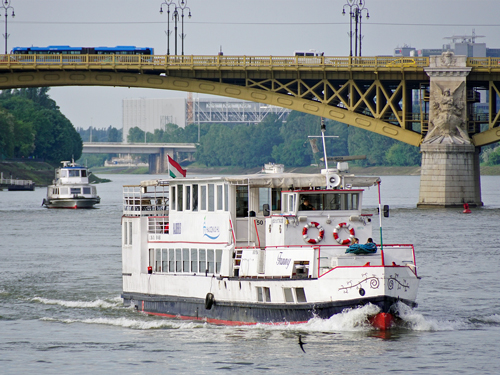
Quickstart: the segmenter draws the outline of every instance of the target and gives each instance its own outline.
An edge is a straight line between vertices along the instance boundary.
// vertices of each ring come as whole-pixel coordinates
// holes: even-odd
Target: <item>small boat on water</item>
[[[74,209],[85,208],[91,208],[100,203],[100,197],[97,195],[96,188],[89,183],[89,177],[91,173],[86,167],[75,164],[76,162],[62,161],[62,167],[55,169],[55,179],[52,185],[47,186],[47,197],[43,200],[42,205],[48,208],[70,208]]]
[[[371,304],[378,307],[369,321],[380,330],[390,328],[397,317],[397,307],[400,302],[414,308],[419,282],[413,244],[374,244],[370,242],[372,235],[372,215],[362,210],[363,187],[380,186],[379,177],[357,177],[347,172],[347,163],[341,162],[335,170],[326,168],[319,174],[275,173],[259,173],[251,175],[147,180],[137,185],[125,185],[123,192],[122,243],[123,304],[135,306],[138,311],[154,315],[232,325],[304,323],[314,317],[327,319],[347,309]]]

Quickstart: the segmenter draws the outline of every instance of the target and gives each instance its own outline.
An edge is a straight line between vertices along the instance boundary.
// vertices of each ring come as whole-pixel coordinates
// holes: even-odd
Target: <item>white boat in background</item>
[[[347,163],[338,163],[339,169],[324,169],[321,174],[267,173],[225,177],[205,177],[143,181],[138,185],[124,185],[122,227],[122,268],[124,304],[149,314],[233,325],[299,323],[318,317],[326,319],[346,309],[371,304],[379,307],[371,318],[371,322],[380,329],[388,329],[393,323],[399,302],[414,307],[419,283],[413,244],[349,246],[355,237],[365,244],[372,236],[372,215],[362,212],[363,187],[376,186],[380,183],[379,177],[356,177],[345,170]],[[303,205],[307,199],[312,207]]]
[[[77,165],[74,162],[62,161],[62,167],[56,169],[55,174],[55,179],[52,185],[47,186],[47,197],[43,200],[42,205],[48,208],[70,208],[74,209],[81,208],[93,208],[96,204],[100,203],[100,197],[97,195],[96,188],[89,183],[89,177],[91,173],[87,167]]]

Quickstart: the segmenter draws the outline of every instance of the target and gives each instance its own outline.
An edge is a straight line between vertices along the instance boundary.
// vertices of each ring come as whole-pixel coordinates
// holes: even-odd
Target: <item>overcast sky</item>
[[[349,17],[341,15],[346,0],[186,0],[192,14],[192,19],[185,17],[184,30],[186,35],[184,50],[186,55],[216,55],[221,47],[225,55],[261,55],[288,56],[301,49],[316,49],[330,56],[349,56]],[[162,0],[10,0],[15,12],[15,18],[8,17],[8,49],[15,47],[58,45],[85,46],[104,46],[131,45],[154,48],[157,55],[166,54],[166,10],[161,16],[159,10]],[[486,36],[476,41],[486,43],[488,48],[500,48],[500,0],[365,0],[371,18],[363,20],[363,56],[392,55],[395,47],[406,45],[418,48],[441,48],[446,36],[470,34],[474,28],[476,35]],[[122,127],[122,98],[186,97],[186,92],[131,88],[91,87],[54,87],[48,92],[75,127]],[[170,52],[174,53],[173,34],[170,43]],[[182,50],[178,40],[178,54]]]

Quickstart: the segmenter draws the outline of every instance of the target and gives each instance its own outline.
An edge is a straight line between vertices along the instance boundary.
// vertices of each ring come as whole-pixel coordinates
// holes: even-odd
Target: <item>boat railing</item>
[[[138,185],[134,185],[132,186],[124,186],[123,203],[123,214],[127,216],[168,216],[169,207],[168,202],[168,197],[164,194],[158,194],[155,192],[144,192],[144,188]]]
[[[378,245],[376,253],[359,254],[345,253],[347,247],[339,245],[329,246],[318,246],[317,267],[318,277],[321,277],[339,267],[351,267],[382,266],[409,267],[417,276],[414,248],[412,244],[395,244],[385,245],[382,246]]]
[[[168,234],[169,232],[169,220],[168,216],[152,216],[148,217],[148,233],[153,234]]]

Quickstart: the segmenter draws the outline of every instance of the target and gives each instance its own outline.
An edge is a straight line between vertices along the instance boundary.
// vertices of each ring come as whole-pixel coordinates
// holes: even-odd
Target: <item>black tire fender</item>
[[[205,300],[205,309],[210,310],[212,307],[215,301],[213,293],[207,293]]]

